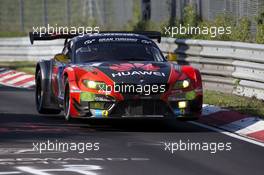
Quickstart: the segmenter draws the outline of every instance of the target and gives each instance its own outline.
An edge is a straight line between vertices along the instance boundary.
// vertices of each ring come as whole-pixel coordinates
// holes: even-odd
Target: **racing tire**
[[[44,106],[45,102],[45,98],[42,98],[48,95],[46,93],[43,89],[46,85],[44,81],[42,81],[41,69],[40,71],[40,68],[37,72],[35,81],[36,79],[35,96],[35,100],[36,106],[38,113],[43,114],[58,114],[62,111],[58,109],[45,108]]]
[[[203,101],[203,97],[201,96],[199,96],[199,97],[192,101],[191,104],[191,112],[193,112],[197,114],[201,114],[202,112]]]
[[[63,106],[64,110],[64,114],[66,121],[71,121],[72,119],[70,112],[71,105],[70,94],[69,82],[67,78],[65,80],[64,88],[65,86],[64,95]]]
[[[191,107],[190,109],[194,116],[197,116],[194,118],[199,119],[201,117],[203,109],[203,96],[198,96],[196,99],[191,102]]]

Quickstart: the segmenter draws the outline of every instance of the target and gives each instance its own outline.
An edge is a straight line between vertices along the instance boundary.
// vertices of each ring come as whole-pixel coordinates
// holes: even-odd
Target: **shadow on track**
[[[101,126],[109,126],[105,128],[103,127],[99,128],[96,130],[102,131],[106,131],[137,132],[208,132],[208,130],[203,128],[197,127],[185,121],[180,121],[176,119],[153,118],[152,118],[117,118],[113,119],[94,119],[82,120],[81,119],[82,123],[86,123],[90,126],[86,126],[91,128]]]
[[[195,126],[185,121],[180,121],[171,119],[155,118],[119,118],[109,119],[111,118],[105,119],[75,119],[70,122],[65,121],[63,115],[54,115],[56,116],[48,115],[28,114],[0,113],[0,122],[2,127],[15,125],[18,126],[30,127],[32,125],[44,126],[47,127],[51,126],[66,127],[64,128],[71,127],[76,127],[84,129],[84,128],[88,129],[91,128],[96,131],[108,131],[129,132],[208,132],[208,130]]]
[[[0,140],[7,139],[24,139],[53,137],[56,138],[60,137],[67,138],[78,135],[93,135],[96,133],[105,132],[109,133],[128,132],[157,133],[167,133],[171,132],[186,133],[213,132],[208,130],[183,121],[173,120],[164,120],[164,118],[130,118],[96,119],[80,119],[69,122],[65,121],[63,115],[39,115],[36,111],[34,101],[34,89],[29,90],[0,86],[0,133],[2,136]]]

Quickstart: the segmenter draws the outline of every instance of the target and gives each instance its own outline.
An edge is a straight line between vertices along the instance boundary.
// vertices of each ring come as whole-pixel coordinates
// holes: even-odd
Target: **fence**
[[[252,34],[256,33],[256,18],[264,9],[264,0],[213,0],[168,0],[164,1],[158,0],[136,0],[132,1],[122,0],[45,0],[0,0],[0,32],[22,32],[31,31],[33,26],[47,26],[47,24],[54,26],[57,24],[59,26],[89,26],[94,23],[102,28],[109,29],[121,29],[125,27],[129,21],[133,20],[134,6],[139,3],[138,9],[143,19],[150,19],[158,24],[162,24],[172,17],[181,21],[183,20],[183,9],[188,3],[192,3],[196,7],[197,13],[202,20],[207,21],[213,21],[218,15],[227,14],[232,16],[238,20],[242,17],[247,17],[251,21],[252,27]]]
[[[213,41],[191,40],[177,40],[173,38],[162,38],[162,41],[159,45],[164,54],[169,52],[173,52],[177,54],[177,60],[179,64],[188,64],[198,68],[201,72],[205,88],[239,95],[264,99],[264,45],[235,42]],[[29,37],[23,37],[21,38],[4,38],[0,39],[0,61],[19,61],[26,60],[35,61],[41,58],[44,59],[49,59],[55,54],[61,52],[64,40],[48,41],[38,41],[32,46],[29,41]]]
[[[19,32],[23,33],[29,31],[31,31],[33,27],[47,26],[48,24],[52,26],[83,26],[99,26],[102,28],[106,28],[110,27],[114,29],[121,27],[129,21],[132,17],[132,13],[133,1],[117,0],[55,0],[9,0],[0,0],[0,32]]]

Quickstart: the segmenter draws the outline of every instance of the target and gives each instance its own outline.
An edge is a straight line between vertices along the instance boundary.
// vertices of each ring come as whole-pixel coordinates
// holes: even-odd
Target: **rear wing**
[[[80,35],[82,34],[55,34],[57,33],[52,34],[44,33],[46,34],[34,32],[29,32],[29,36],[31,44],[33,44],[35,40],[47,40],[64,39],[66,40]],[[137,34],[147,36],[148,38],[157,40],[159,44],[161,41],[161,33],[156,31],[100,31],[99,34],[102,33],[118,33]],[[91,34],[98,34],[98,32],[94,32],[96,33],[88,33]]]

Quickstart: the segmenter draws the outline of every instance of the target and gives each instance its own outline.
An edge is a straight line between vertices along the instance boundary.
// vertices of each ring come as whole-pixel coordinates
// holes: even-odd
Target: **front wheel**
[[[66,120],[69,121],[72,119],[70,112],[71,105],[70,92],[69,83],[67,78],[66,78],[64,86],[65,87],[64,94],[64,101],[63,105],[64,109],[64,115]]]
[[[191,107],[190,105],[191,112],[198,113],[198,114],[202,112],[203,102],[203,96],[198,96],[195,100],[191,101]]]

